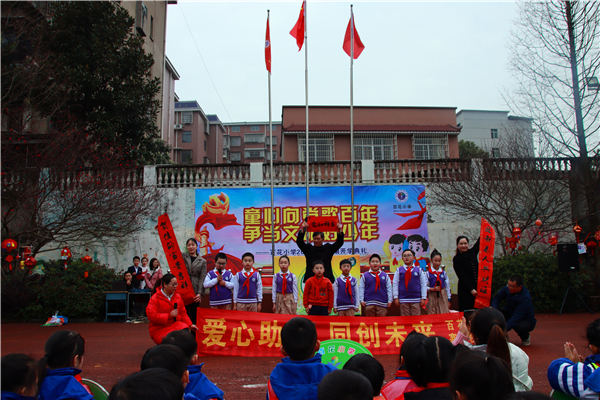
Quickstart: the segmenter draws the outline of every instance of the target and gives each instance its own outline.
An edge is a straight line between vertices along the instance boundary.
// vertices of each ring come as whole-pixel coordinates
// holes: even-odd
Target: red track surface
[[[74,323],[58,328],[42,327],[38,324],[1,324],[1,354],[20,353],[28,354],[37,359],[44,355],[43,347],[47,338],[57,329],[67,329],[79,332],[86,340],[85,361],[82,376],[97,381],[109,390],[117,381],[130,374],[139,370],[141,359],[146,350],[154,345],[148,334],[148,324],[98,323]],[[590,355],[585,338],[585,327],[599,315],[584,314],[541,314],[537,316],[538,321],[536,329],[532,334],[532,346],[524,348],[530,358],[529,373],[534,382],[534,390],[546,393],[550,391],[546,376],[547,367],[552,360],[563,355],[563,342],[572,341],[584,356]],[[261,400],[265,398],[265,385],[272,369],[279,362],[279,358],[211,357],[204,357],[203,372],[224,391],[227,399],[252,399]],[[391,380],[398,365],[397,355],[385,355],[376,357],[384,366],[387,380]],[[520,344],[520,338],[512,331],[509,337],[514,344]]]

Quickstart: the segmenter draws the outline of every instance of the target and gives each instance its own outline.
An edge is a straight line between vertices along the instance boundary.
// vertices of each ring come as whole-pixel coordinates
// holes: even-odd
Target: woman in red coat
[[[162,280],[162,285],[151,298],[146,310],[146,313],[149,320],[149,332],[151,337],[157,344],[161,344],[164,337],[171,332],[188,328],[192,331],[196,331],[197,327],[193,324],[187,314],[182,298],[176,291],[178,283],[176,277],[171,274],[165,274]]]

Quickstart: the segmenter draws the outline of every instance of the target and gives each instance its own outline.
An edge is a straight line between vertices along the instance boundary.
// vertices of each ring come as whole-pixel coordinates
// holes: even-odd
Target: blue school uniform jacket
[[[33,400],[37,399],[37,397],[25,396],[12,392],[5,391],[1,391],[0,398],[2,400]]]
[[[552,388],[556,390],[581,399],[598,399],[600,392],[600,354],[596,354],[587,357],[583,363],[573,363],[569,358],[562,358],[552,361],[547,372],[547,377]]]
[[[276,398],[282,400],[317,400],[317,392],[318,386],[324,376],[330,372],[335,371],[336,367],[330,364],[321,364],[321,355],[317,355],[307,360],[299,361],[292,361],[289,357],[283,358],[281,363],[277,364],[270,376],[269,385],[269,389],[267,393],[267,400],[273,400]]]
[[[222,400],[225,393],[221,390],[213,383],[200,371],[204,363],[198,365],[192,365],[188,366],[189,376],[189,382],[185,388],[184,395],[185,400],[188,400],[187,394],[191,394],[200,400],[217,399]]]
[[[47,374],[40,387],[39,394],[40,400],[59,400],[63,399],[86,400],[93,400],[93,396],[76,380],[75,375],[80,374],[81,370],[73,368],[58,368],[60,369],[47,370]]]

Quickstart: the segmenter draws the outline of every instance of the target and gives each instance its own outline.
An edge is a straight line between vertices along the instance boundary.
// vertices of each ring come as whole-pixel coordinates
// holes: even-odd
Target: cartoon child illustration
[[[423,236],[416,234],[410,236],[406,239],[408,243],[408,249],[412,250],[415,254],[415,260],[414,265],[418,265],[423,271],[427,270],[428,259],[427,256],[427,251],[429,247],[428,242]]]
[[[386,254],[390,259],[390,265],[389,267],[391,271],[395,271],[395,269],[403,264],[402,259],[402,255],[404,244],[406,237],[401,234],[393,234],[389,239],[387,243],[387,250],[384,244],[384,249]]]

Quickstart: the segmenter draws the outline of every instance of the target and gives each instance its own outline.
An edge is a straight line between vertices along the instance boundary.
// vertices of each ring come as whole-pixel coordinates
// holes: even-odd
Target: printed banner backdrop
[[[295,243],[297,233],[306,214],[306,187],[274,188],[275,231],[271,233],[270,188],[210,189],[195,189],[195,236],[199,243],[199,252],[207,259],[210,270],[214,254],[220,251],[238,258],[247,250],[255,254],[255,267],[271,266],[272,239],[275,241],[275,256],[304,256]],[[418,265],[425,269],[430,251],[427,227],[425,189],[423,185],[389,185],[385,186],[356,186],[354,190],[355,254],[359,256],[362,270],[367,271],[369,256],[374,253],[380,254],[384,268],[393,273],[401,263],[402,250],[410,247],[416,252]],[[341,256],[352,255],[351,226],[352,217],[350,187],[339,187],[316,187],[310,189],[310,216],[328,217],[337,216],[343,226],[345,244],[337,254]],[[325,240],[333,243],[337,234],[333,232],[325,232]],[[232,262],[227,266],[236,269],[241,268],[241,263]]]
[[[199,356],[213,356],[281,357],[280,347],[281,341],[280,333],[284,323],[297,316],[291,315],[247,312],[198,308],[197,325],[199,329],[196,336]],[[323,341],[333,339],[350,339],[364,346],[373,354],[399,354],[400,348],[408,333],[415,330],[428,336],[442,336],[454,341],[463,313],[458,313],[402,317],[348,317],[304,316],[315,322],[319,340]]]

